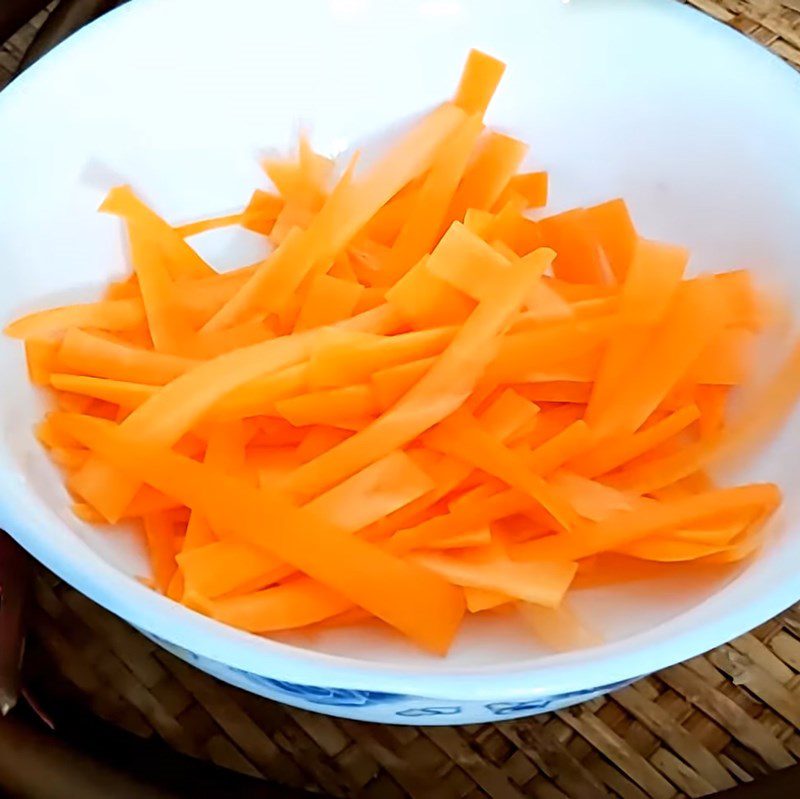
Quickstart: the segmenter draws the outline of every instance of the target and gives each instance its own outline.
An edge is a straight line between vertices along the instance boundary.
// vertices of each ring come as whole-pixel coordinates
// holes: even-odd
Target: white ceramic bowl
[[[476,45],[508,61],[509,69],[489,119],[532,142],[531,164],[551,171],[553,209],[624,195],[643,234],[690,246],[695,269],[746,267],[783,287],[798,306],[800,235],[800,80],[787,66],[739,35],[672,1],[546,0],[488,3],[483,0],[326,0],[274,3],[252,0],[137,0],[87,28],[30,70],[0,96],[0,319],[68,297],[87,297],[123,266],[121,239],[116,223],[94,212],[112,172],[131,181],[175,222],[239,207],[263,178],[255,162],[258,149],[288,144],[301,121],[310,125],[316,145],[332,153],[450,94],[468,48]],[[787,490],[784,518],[762,556],[739,573],[579,592],[576,604],[608,639],[603,646],[573,654],[549,655],[508,619],[472,618],[445,660],[424,655],[389,633],[371,628],[331,631],[313,638],[262,639],[221,626],[146,589],[130,576],[146,572],[140,545],[133,535],[92,529],[72,517],[61,481],[30,433],[44,403],[26,382],[20,344],[3,340],[0,357],[5,383],[0,404],[0,522],[33,554],[71,584],[189,661],[248,690],[310,709],[367,720],[424,723],[473,722],[528,714],[569,704],[708,649],[760,623],[800,598],[800,472],[796,466],[797,418],[747,476],[775,480]],[[203,236],[194,241],[203,254],[221,268],[245,262],[264,250],[258,236]]]

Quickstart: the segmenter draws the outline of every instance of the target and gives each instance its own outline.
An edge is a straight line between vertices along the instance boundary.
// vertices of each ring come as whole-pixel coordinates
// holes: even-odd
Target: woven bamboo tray
[[[532,797],[571,799],[617,796],[627,799],[665,799],[706,795],[800,762],[800,606],[711,653],[643,679],[636,684],[583,705],[526,720],[452,728],[378,726],[325,717],[273,703],[225,685],[179,661],[43,570],[37,579],[25,674],[31,693],[48,701],[78,702],[106,720],[143,737],[157,737],[176,750],[251,775],[344,797],[467,799]],[[690,4],[754,38],[800,69],[800,0],[691,0]],[[0,87],[6,82],[44,15],[40,16],[0,49]]]

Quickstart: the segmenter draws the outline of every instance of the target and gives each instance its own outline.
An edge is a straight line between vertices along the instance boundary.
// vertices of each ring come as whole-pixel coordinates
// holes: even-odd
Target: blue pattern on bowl
[[[362,720],[383,722],[437,724],[472,723],[500,718],[514,718],[554,710],[607,693],[630,683],[632,679],[580,690],[515,701],[480,702],[467,700],[458,702],[398,693],[309,685],[274,679],[211,660],[150,633],[145,634],[168,651],[220,679],[270,699],[304,708]]]

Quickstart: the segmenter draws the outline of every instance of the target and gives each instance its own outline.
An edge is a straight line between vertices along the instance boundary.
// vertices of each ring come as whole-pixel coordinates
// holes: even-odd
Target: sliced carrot
[[[455,327],[442,327],[390,336],[372,336],[360,334],[349,334],[333,331],[328,340],[322,340],[310,357],[308,378],[311,387],[328,387],[343,386],[368,380],[379,371],[440,354],[457,333]]]
[[[124,331],[133,329],[141,325],[145,319],[144,310],[141,300],[134,298],[128,299],[105,300],[97,302],[64,306],[26,315],[6,326],[4,333],[14,338],[26,339],[47,337],[73,327],[83,327],[98,328],[109,331]]]
[[[537,474],[531,470],[521,457],[498,442],[484,431],[470,414],[462,410],[456,413],[425,436],[425,441],[428,445],[464,460],[476,467],[496,476],[511,486],[527,494],[553,517],[559,525],[565,528],[571,527],[574,520],[574,512],[570,505]]]
[[[375,415],[378,410],[377,405],[371,390],[368,385],[350,385],[348,386],[304,394],[300,396],[277,401],[275,405],[277,412],[295,426],[323,424],[334,426],[342,422],[348,422]]]
[[[413,361],[377,371],[370,378],[373,394],[379,408],[385,411],[393,405],[414,386],[431,367],[435,362],[436,358],[431,357]]]
[[[176,232],[184,238],[187,238],[211,230],[237,225],[243,221],[244,217],[243,213],[233,213],[199,220],[189,223],[185,223],[175,227]]]
[[[351,317],[364,291],[364,287],[359,284],[333,277],[325,273],[314,277],[305,296],[304,302],[295,324],[295,330],[299,331],[331,324]]]
[[[594,526],[586,525],[572,532],[560,533],[519,545],[512,554],[517,558],[536,560],[575,560],[620,547],[668,529],[698,523],[737,512],[754,516],[764,510],[773,511],[780,501],[780,492],[773,484],[753,484],[731,488],[713,490],[670,502],[656,502],[634,511],[621,511],[612,515],[605,521]]]
[[[277,193],[256,191],[243,211],[171,226],[125,185],[111,190],[101,209],[121,217],[130,233],[132,273],[109,284],[100,301],[35,312],[7,326],[7,333],[24,341],[30,379],[60,408],[36,427],[36,435],[62,473],[78,517],[95,525],[126,518],[143,525],[156,588],[187,607],[257,634],[379,620],[432,652],[446,652],[466,610],[518,609],[542,643],[558,650],[596,643],[564,600],[572,585],[621,585],[638,578],[726,575],[763,546],[781,494],[772,483],[719,488],[708,470],[719,463],[729,466],[773,435],[800,399],[800,345],[792,340],[789,308],[757,290],[747,270],[686,278],[687,251],[639,238],[621,198],[533,221],[527,211],[547,204],[548,174],[518,171],[528,145],[484,126],[483,117],[505,67],[498,60],[474,50],[468,57],[454,101],[435,106],[361,169],[358,152],[339,170],[301,135],[296,153],[264,163]],[[237,224],[267,236],[273,251],[261,261],[218,275],[186,241],[192,235]]]
[[[110,191],[100,207],[101,211],[121,216],[130,223],[141,227],[150,239],[155,241],[165,256],[170,274],[173,278],[188,277],[200,277],[214,274],[213,270],[184,240],[170,225],[139,199],[129,186],[117,186]]]
[[[549,178],[547,172],[528,172],[515,175],[510,179],[507,188],[495,204],[495,208],[499,210],[515,194],[525,199],[525,208],[537,208],[544,207],[547,203]]]
[[[63,416],[60,423],[66,431],[137,482],[142,481],[175,496],[186,505],[206,516],[214,529],[266,549],[395,627],[426,648],[441,653],[448,650],[465,609],[463,595],[442,580],[409,562],[394,556],[348,534],[312,512],[294,507],[283,495],[273,491],[251,489],[237,479],[159,447],[142,442],[120,428],[84,417]],[[229,511],[232,507],[239,509],[234,522]]]
[[[461,76],[454,100],[455,104],[465,110],[468,114],[485,113],[489,103],[500,81],[505,70],[505,64],[489,55],[473,48],[469,54]]]
[[[730,387],[726,385],[703,385],[697,387],[695,391],[696,402],[699,413],[699,430],[701,440],[715,440],[724,429],[727,405],[730,393]]]
[[[592,233],[586,221],[584,209],[575,209],[541,220],[539,224],[543,244],[555,250],[557,254],[553,264],[553,273],[557,278],[575,283],[603,284],[610,281],[609,269],[603,256],[599,241]]]
[[[446,103],[424,118],[361,178],[344,180],[341,191],[334,190],[308,229],[296,241],[293,256],[276,262],[273,255],[241,290],[244,300],[237,295],[217,314],[215,326],[233,323],[255,304],[262,304],[270,311],[280,311],[287,300],[317,263],[332,259],[388,200],[409,182],[427,169],[439,147],[464,118],[463,111]],[[226,310],[230,306],[236,311]]]
[[[56,366],[58,371],[122,381],[128,381],[154,385],[163,385],[188,371],[198,363],[194,360],[165,353],[158,353],[126,345],[73,327],[65,335],[56,357]]]
[[[25,354],[29,380],[35,385],[42,386],[49,385],[53,371],[56,367],[57,358],[60,345],[59,341],[46,338],[28,338],[25,342]]]
[[[260,190],[255,190],[242,215],[242,226],[252,231],[266,235],[270,233],[276,219],[283,207],[283,200],[277,195]]]
[[[474,159],[468,166],[446,213],[443,227],[448,229],[452,221],[463,221],[466,211],[471,208],[489,210],[495,204],[522,162],[529,148],[525,143],[499,132],[490,131],[479,144],[479,149]]]
[[[626,271],[622,290],[620,314],[622,320],[604,356],[587,411],[587,421],[600,427],[606,407],[615,402],[617,388],[626,375],[633,371],[649,346],[649,337],[654,326],[660,322],[678,289],[689,256],[685,250],[639,239],[636,243],[629,267]]]
[[[552,256],[548,250],[540,250],[508,267],[508,271],[495,282],[493,296],[485,298],[461,328],[456,336],[434,364],[400,401],[368,426],[315,460],[303,465],[296,471],[290,484],[299,494],[314,494],[346,477],[396,448],[407,443],[458,408],[470,394],[484,365],[491,356],[494,340],[507,324],[510,317],[518,309],[532,282],[542,273],[542,261],[548,261]]]
[[[447,210],[483,127],[477,113],[464,122],[461,128],[438,154],[416,196],[416,200],[398,234],[386,263],[380,272],[380,283],[392,284],[425,255],[433,250],[439,239]]]
[[[171,580],[177,567],[175,559],[175,536],[174,525],[167,515],[163,513],[155,513],[144,516],[144,528],[151,565],[156,585],[162,593],[166,593]]]
[[[636,380],[627,380],[619,390],[614,403],[605,409],[602,417],[597,423],[602,431],[634,431],[642,424],[686,372],[702,351],[723,327],[725,320],[724,312],[709,280],[683,285],[661,326],[645,351],[641,355],[642,360],[632,366]]]
[[[677,435],[700,418],[700,411],[694,404],[678,410],[661,420],[630,435],[618,437],[602,443],[592,450],[576,459],[570,465],[575,471],[588,477],[595,477],[611,471],[641,455]]]
[[[577,570],[575,563],[542,562],[538,563],[522,563],[499,558],[491,561],[477,562],[442,554],[419,552],[412,556],[413,560],[428,570],[456,585],[498,592],[519,599],[550,607],[558,607]]]
[[[464,593],[467,605],[467,608],[470,613],[476,613],[502,606],[515,601],[515,599],[501,592],[488,589],[469,587],[464,587]]]
[[[637,241],[637,235],[625,202],[621,199],[614,199],[601,204],[584,209],[583,220],[598,241],[613,274],[620,283],[624,282],[633,257]]]
[[[431,272],[428,268],[429,257],[425,256],[386,292],[386,302],[416,329],[446,326],[463,323],[474,308],[474,302],[465,295]]]

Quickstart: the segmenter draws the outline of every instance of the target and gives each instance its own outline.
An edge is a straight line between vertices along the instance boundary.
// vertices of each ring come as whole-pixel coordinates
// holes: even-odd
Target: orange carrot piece
[[[204,602],[200,609],[220,622],[254,633],[266,633],[303,627],[329,618],[352,608],[352,603],[341,594],[307,578],[299,578],[288,583],[245,595]]]
[[[479,148],[475,157],[468,166],[445,215],[444,229],[448,229],[452,221],[463,221],[466,211],[471,208],[488,210],[493,207],[524,159],[528,149],[525,143],[499,132],[490,131],[479,144]]]
[[[545,537],[512,548],[512,557],[536,561],[552,559],[560,561],[581,559],[604,551],[608,551],[672,528],[679,528],[721,517],[728,518],[734,513],[755,515],[763,511],[773,512],[780,501],[780,491],[772,484],[752,484],[731,488],[717,489],[669,502],[652,502],[634,511],[619,511],[603,522],[594,525],[586,524],[572,531]]]
[[[440,278],[434,275],[428,268],[429,256],[425,256],[399,279],[386,293],[386,301],[404,319],[417,329],[421,329],[459,324],[463,323],[473,310],[475,305],[472,300]]]
[[[154,513],[144,517],[144,528],[149,556],[154,579],[157,587],[161,592],[166,594],[170,582],[177,567],[175,559],[175,533],[173,523],[165,513]]]
[[[89,327],[112,331],[127,331],[140,326],[145,320],[144,310],[141,300],[134,298],[128,299],[104,300],[98,302],[63,306],[29,314],[18,319],[6,326],[4,333],[13,338],[26,339],[47,337],[73,327]]]
[[[471,587],[464,587],[464,593],[467,605],[467,608],[470,613],[476,613],[502,606],[515,601],[515,599],[501,592],[487,589]]]
[[[243,221],[244,216],[241,212],[198,220],[190,223],[185,223],[175,227],[175,230],[183,239],[211,230],[237,225]]]
[[[572,526],[575,516],[572,507],[538,475],[529,468],[523,459],[485,432],[470,414],[462,409],[458,411],[427,434],[424,439],[427,445],[463,460],[499,478],[509,485],[528,495],[551,515],[561,527],[568,528]]]
[[[584,209],[583,220],[598,241],[613,274],[620,283],[624,282],[633,257],[637,239],[637,235],[625,202],[619,198]]]
[[[622,291],[620,311],[621,322],[603,358],[587,411],[587,421],[599,427],[607,407],[615,403],[618,387],[637,366],[637,362],[648,349],[651,330],[661,322],[678,289],[689,255],[684,249],[639,239],[636,243],[631,261],[625,275]]]
[[[524,436],[535,423],[539,412],[538,406],[513,389],[506,389],[478,415],[478,421],[481,427],[494,437],[501,441],[513,444],[517,438]]]
[[[607,473],[642,455],[682,432],[702,416],[697,406],[690,405],[676,411],[651,425],[632,434],[603,441],[590,451],[571,462],[570,467],[584,476],[593,477]]]
[[[336,425],[342,422],[350,422],[376,414],[378,409],[371,390],[368,385],[352,385],[337,388],[308,393],[295,397],[277,401],[275,405],[277,412],[295,426],[318,424]]]
[[[144,443],[112,425],[78,416],[62,416],[60,423],[68,433],[136,481],[143,481],[175,497],[207,518],[213,529],[264,548],[395,627],[426,648],[442,653],[448,649],[464,612],[463,595],[440,579],[349,534],[312,512],[295,506],[283,495],[271,490],[249,488],[243,481],[159,447]],[[231,516],[230,508],[239,509],[234,520]]]
[[[130,381],[158,386],[165,384],[188,371],[198,363],[194,360],[165,353],[158,353],[125,345],[79,329],[69,329],[55,358],[58,371],[122,381]]]
[[[194,332],[174,301],[173,287],[166,260],[160,247],[150,236],[147,229],[132,222],[128,227],[128,236],[131,254],[131,260],[139,285],[149,330],[156,351],[177,355],[189,355],[194,341]]]
[[[455,104],[469,114],[484,114],[505,70],[506,64],[479,50],[472,49],[469,54],[461,76],[454,100]]]
[[[519,599],[550,607],[558,607],[577,570],[576,564],[551,562],[516,562],[502,558],[473,562],[465,558],[429,552],[418,552],[411,556],[412,560],[455,585],[494,591]]]
[[[550,482],[569,503],[579,516],[590,521],[601,522],[619,510],[632,510],[633,506],[631,498],[620,491],[611,487],[569,471],[564,468],[551,475]]]
[[[83,395],[117,404],[125,408],[133,408],[137,407],[147,400],[157,391],[159,387],[141,383],[134,383],[82,375],[55,373],[50,376],[49,383],[56,389]]]
[[[605,284],[610,282],[610,274],[597,238],[593,235],[586,222],[584,209],[576,209],[540,220],[539,225],[543,244],[555,250],[557,254],[553,264],[553,273],[557,278],[575,283]]]
[[[431,480],[403,452],[395,452],[365,469],[309,503],[306,508],[349,532],[360,530],[421,496],[433,487]],[[179,556],[179,561],[190,586],[204,597],[213,598],[235,591],[258,590],[293,573],[294,569],[272,556],[253,546],[225,539],[201,552]]]
[[[695,395],[697,407],[699,411],[699,430],[701,440],[709,440],[716,439],[722,431],[725,423],[727,404],[730,393],[730,386],[724,385],[701,385],[696,388]]]
[[[141,227],[148,237],[153,239],[164,254],[172,278],[190,277],[194,278],[213,275],[214,271],[184,240],[170,225],[139,199],[129,186],[117,186],[110,191],[101,205],[99,210],[122,217],[130,223]]]
[[[435,363],[436,357],[431,357],[400,364],[377,371],[369,378],[375,400],[379,408],[385,411],[393,405],[414,386],[431,367]]]
[[[380,283],[393,284],[427,253],[434,249],[440,237],[447,210],[483,127],[477,113],[464,122],[462,126],[436,157],[397,236],[380,276]]]
[[[56,365],[60,341],[46,338],[28,338],[24,342],[26,362],[29,379],[34,385],[43,386],[49,385],[51,377]]]
[[[276,262],[274,255],[266,260],[240,292],[208,324],[214,327],[235,323],[255,305],[279,313],[300,284],[318,263],[325,263],[333,259],[384,204],[409,182],[427,169],[439,148],[464,118],[463,111],[447,103],[426,116],[361,177],[351,179],[347,174],[342,187],[334,190],[308,229],[299,236],[293,246],[292,255]]]
[[[389,336],[373,336],[361,334],[349,334],[332,330],[328,340],[322,340],[309,359],[309,384],[313,387],[334,387],[364,382],[379,371],[440,354],[452,340],[456,332],[455,327],[443,327]]]
[[[318,458],[302,466],[294,473],[290,486],[296,493],[313,495],[353,473],[396,448],[406,444],[457,409],[468,397],[491,354],[495,339],[518,309],[532,282],[541,274],[543,264],[553,256],[549,251],[542,249],[511,265],[494,283],[494,294],[481,302],[434,364],[400,401],[365,428]]]
[[[643,423],[687,371],[703,350],[722,328],[725,322],[725,314],[710,280],[684,284],[677,293],[674,304],[667,313],[660,328],[656,331],[641,361],[635,365],[635,373],[618,390],[614,403],[607,408],[598,424],[603,432],[634,431]]]
[[[321,274],[314,277],[311,282],[295,325],[295,330],[299,331],[331,324],[351,317],[365,289],[359,284],[333,277],[326,274]]]
[[[515,196],[520,197],[524,200],[524,208],[540,208],[546,206],[548,197],[549,177],[547,172],[528,172],[515,175],[510,179],[507,187],[495,204],[494,208],[498,211]]]
[[[750,331],[739,328],[729,328],[722,331],[702,352],[690,371],[690,377],[698,383],[725,386],[737,385],[743,382],[751,372],[753,335]]]
[[[283,199],[275,194],[256,189],[242,215],[242,227],[267,236],[271,231],[276,219],[283,207]]]

